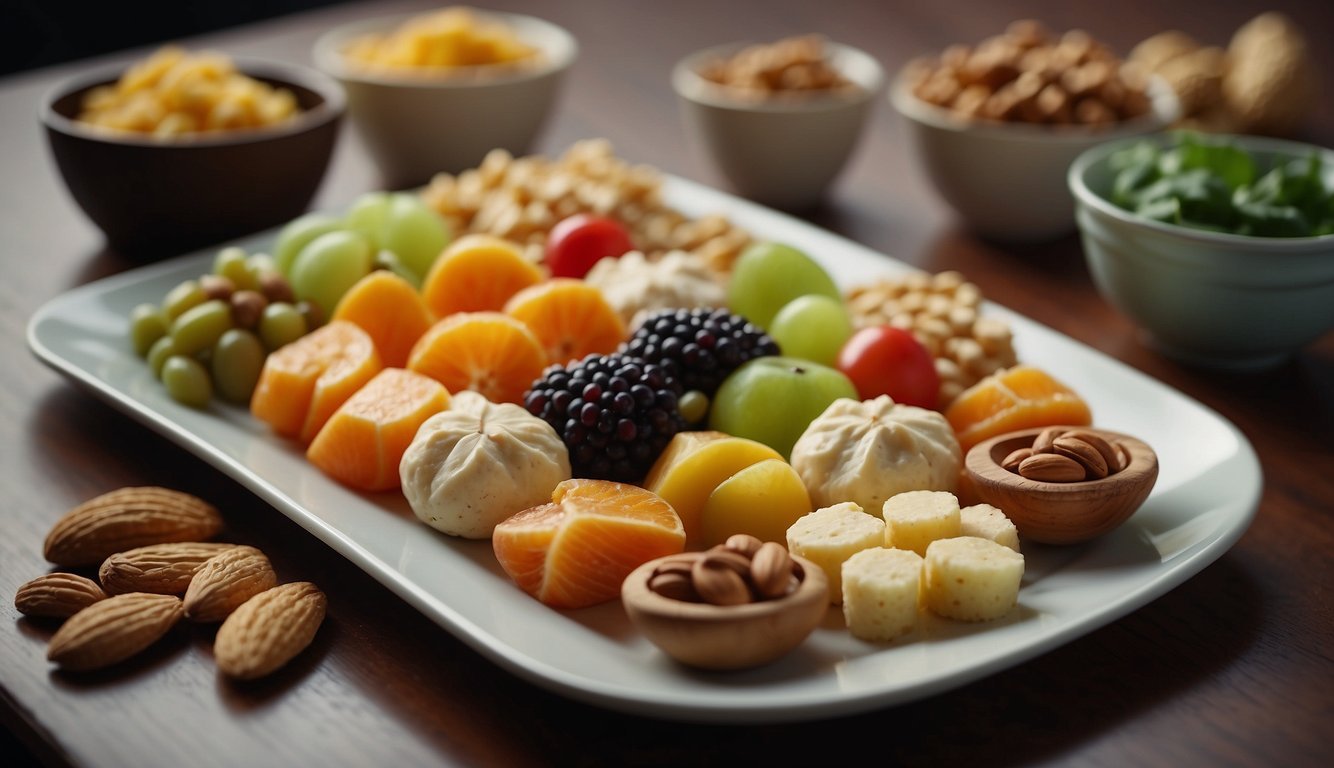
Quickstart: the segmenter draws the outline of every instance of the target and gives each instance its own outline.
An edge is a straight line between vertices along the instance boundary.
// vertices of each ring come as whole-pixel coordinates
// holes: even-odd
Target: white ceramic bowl
[[[708,62],[733,55],[750,43],[734,43],[706,49],[689,55],[676,64],[671,80],[682,108],[687,131],[738,194],[763,204],[790,210],[808,207],[819,202],[848,162],[862,134],[870,111],[884,90],[884,70],[872,56],[849,46],[831,42],[824,45],[833,66],[858,87],[856,92],[758,101],[739,99],[725,87],[702,76],[699,69]]]
[[[1142,329],[1153,346],[1184,362],[1212,367],[1261,368],[1278,364],[1334,327],[1334,235],[1303,238],[1267,238],[1222,234],[1148,220],[1112,204],[1108,198],[1115,173],[1107,166],[1111,154],[1135,142],[1131,139],[1105,144],[1083,153],[1069,169],[1068,184],[1077,206],[1076,216],[1087,262],[1100,293]],[[1314,150],[1322,152],[1326,184],[1334,184],[1334,151],[1290,141],[1244,136],[1219,137],[1245,148],[1264,169],[1275,157],[1300,158]],[[1168,135],[1153,140],[1166,143]]]
[[[498,147],[519,156],[528,152],[553,109],[563,77],[578,56],[577,40],[566,30],[545,20],[518,14],[476,11],[478,16],[505,24],[515,30],[519,38],[542,51],[543,61],[530,67],[462,67],[443,75],[406,70],[402,72],[368,71],[349,64],[342,52],[351,40],[369,34],[386,34],[421,13],[396,15],[358,21],[330,30],[318,39],[313,50],[316,66],[339,80],[346,89],[349,115],[390,188],[403,188],[423,184],[438,172],[456,173],[478,165],[488,152]]]
[[[999,241],[1034,242],[1055,239],[1075,231],[1074,210],[1065,179],[1071,162],[1086,149],[1106,141],[1160,131],[1176,119],[1180,106],[1174,92],[1159,79],[1150,81],[1151,111],[1145,116],[1100,129],[1071,126],[1050,126],[965,119],[913,95],[906,67],[891,87],[890,100],[905,122],[913,152],[940,197],[950,205],[972,231],[983,237]]]

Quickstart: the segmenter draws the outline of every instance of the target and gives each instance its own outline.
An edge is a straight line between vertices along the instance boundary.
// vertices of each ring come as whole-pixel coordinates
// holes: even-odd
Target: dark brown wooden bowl
[[[87,91],[117,81],[125,67],[105,68],[77,76],[52,90],[42,104],[40,116],[55,163],[75,202],[105,235],[109,246],[127,257],[147,261],[216,243],[283,224],[306,211],[326,173],[346,106],[343,91],[334,80],[316,71],[293,65],[237,59],[238,68],[252,78],[293,91],[301,113],[286,123],[268,128],[210,133],[171,139],[102,130],[76,120]]]
[[[1126,521],[1147,499],[1158,477],[1158,459],[1152,448],[1137,438],[1108,430],[1079,426],[1064,427],[1089,431],[1124,444],[1131,460],[1125,468],[1103,479],[1061,483],[1030,480],[1002,467],[1001,462],[1015,449],[1031,446],[1036,436],[1048,427],[1021,430],[993,437],[972,447],[965,457],[965,470],[977,499],[1000,509],[1013,521],[1022,540],[1061,545],[1084,542],[1106,534]]]

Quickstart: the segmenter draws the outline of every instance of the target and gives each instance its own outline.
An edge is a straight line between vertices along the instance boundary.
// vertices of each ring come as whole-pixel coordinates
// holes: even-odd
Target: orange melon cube
[[[307,459],[326,474],[355,489],[372,492],[389,490],[400,487],[399,463],[421,425],[430,417],[448,407],[451,396],[442,384],[428,377],[400,368],[385,368],[342,404],[319,431],[307,449]]]

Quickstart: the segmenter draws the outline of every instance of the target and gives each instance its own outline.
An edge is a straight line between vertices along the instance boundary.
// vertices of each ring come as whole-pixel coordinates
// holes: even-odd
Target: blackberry
[[[530,389],[525,399],[526,410],[548,422],[560,435],[568,449],[573,473],[577,477],[639,483],[674,435],[685,427],[677,403],[683,392],[674,374],[665,366],[615,352],[605,355],[594,354],[567,365],[550,365]]]
[[[649,361],[668,365],[679,378],[684,391],[698,390],[711,398],[727,375],[744,363],[756,357],[779,354],[779,346],[766,333],[742,317],[721,308],[663,309],[647,317],[619,351]]]

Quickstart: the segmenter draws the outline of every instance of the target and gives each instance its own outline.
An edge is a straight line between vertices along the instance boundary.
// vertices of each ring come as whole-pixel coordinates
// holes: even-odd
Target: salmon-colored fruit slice
[[[577,478],[560,483],[552,493],[552,503],[540,505],[519,513],[495,526],[492,537],[493,549],[502,567],[521,589],[550,606],[560,608],[583,608],[618,598],[623,580],[636,568],[651,559],[682,552],[686,537],[680,520],[670,505],[655,494],[640,487],[608,481]]]
[[[400,276],[386,270],[375,270],[354,284],[339,302],[331,319],[347,320],[358,325],[370,335],[385,367],[404,368],[413,345],[431,326],[432,318],[420,294],[412,284]]]
[[[422,423],[449,406],[450,395],[443,385],[429,377],[399,368],[385,368],[340,406],[317,434],[307,450],[307,460],[331,477],[355,489],[372,492],[389,490],[400,487],[399,463]]]
[[[335,320],[276,350],[267,356],[250,403],[251,414],[270,426],[277,434],[309,443],[335,410],[384,367],[371,337],[357,325],[348,321]]]
[[[1043,426],[1062,425],[1087,426],[1093,422],[1090,407],[1080,395],[1042,369],[1029,365],[1020,365],[999,371],[983,379],[956,397],[946,409],[945,415],[955,432],[964,453],[981,441],[1007,432]]]
[[[522,290],[513,296],[505,305],[505,312],[528,325],[540,339],[552,363],[563,364],[580,359],[589,354],[604,354],[613,352],[626,337],[627,329],[621,317],[596,286],[574,278],[555,278]]]
[[[438,321],[420,338],[409,355],[407,367],[439,381],[452,392],[472,389],[493,402],[522,404],[524,394],[547,366],[547,355],[538,337],[522,322],[498,312],[466,312],[456,314]]]
[[[453,242],[435,262],[423,283],[422,294],[425,303],[436,318],[443,318],[457,312],[501,311],[509,298],[519,291],[543,281],[544,275],[540,268],[525,258],[517,244],[491,235],[476,233],[464,236]]]

